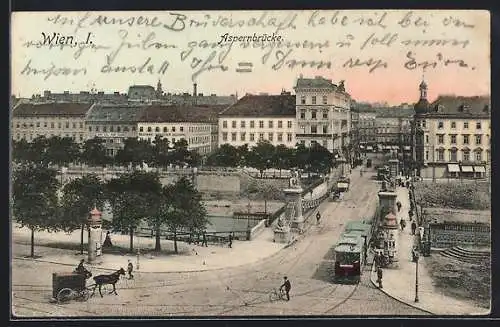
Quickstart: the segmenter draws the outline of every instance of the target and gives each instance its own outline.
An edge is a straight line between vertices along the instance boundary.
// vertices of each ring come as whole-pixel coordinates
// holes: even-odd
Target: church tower
[[[156,93],[156,97],[159,98],[163,95],[162,85],[160,79],[159,79],[157,84]]]

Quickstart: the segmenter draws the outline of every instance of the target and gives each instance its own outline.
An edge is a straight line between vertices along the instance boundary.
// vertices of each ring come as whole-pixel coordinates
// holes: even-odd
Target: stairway
[[[490,260],[491,253],[487,251],[481,251],[465,249],[459,246],[456,246],[440,252],[439,254],[443,256],[465,262],[473,264],[489,264]]]

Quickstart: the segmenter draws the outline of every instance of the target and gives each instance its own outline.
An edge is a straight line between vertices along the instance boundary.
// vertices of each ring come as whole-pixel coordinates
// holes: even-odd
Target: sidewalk
[[[274,255],[287,245],[273,242],[273,231],[272,227],[265,228],[253,241],[233,241],[232,247],[212,245],[206,247],[182,242],[178,242],[179,254],[164,255],[156,257],[148,254],[141,254],[139,258],[139,269],[137,269],[137,255],[131,255],[103,254],[100,264],[96,264],[92,269],[107,270],[116,270],[121,267],[126,268],[128,259],[132,261],[135,270],[147,273],[165,273],[190,272],[214,270],[251,264]],[[36,259],[26,258],[25,260],[48,262],[76,267],[81,258],[87,259],[87,255],[81,256],[74,250],[64,250],[46,247],[39,248],[48,243],[65,243],[80,244],[80,231],[76,231],[70,234],[41,232],[35,233],[35,253],[43,254],[42,258]],[[14,243],[28,245],[25,253],[14,253],[13,258],[20,259],[29,254],[30,231],[25,228],[20,229],[12,225],[12,239]],[[154,249],[155,238],[139,237],[134,237],[134,249]],[[128,249],[129,241],[129,235],[111,234],[112,243]],[[173,241],[161,240],[162,250],[173,250]],[[85,232],[84,243],[88,240]]]
[[[414,236],[411,235],[411,222],[409,222],[408,213],[410,207],[407,188],[397,187],[397,200],[401,202],[402,206],[401,211],[397,213],[398,223],[402,216],[407,222],[407,227],[399,235],[399,267],[392,269],[387,268],[383,270],[383,292],[399,301],[404,302],[414,307],[439,315],[479,315],[488,314],[488,310],[473,304],[465,300],[461,300],[446,296],[441,293],[433,287],[433,283],[429,273],[424,265],[425,257],[421,256],[418,265],[418,294],[419,302],[415,302],[415,285],[416,263],[412,262],[411,253]],[[376,283],[377,277],[374,265],[371,275],[371,280],[374,285],[379,285]]]

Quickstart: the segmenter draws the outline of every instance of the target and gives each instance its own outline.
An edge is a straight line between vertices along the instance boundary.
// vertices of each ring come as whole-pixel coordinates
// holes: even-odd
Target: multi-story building
[[[297,81],[295,88],[296,96],[297,141],[309,146],[313,143],[317,143],[325,147],[331,152],[339,152],[350,144],[351,115],[350,111],[351,107],[351,99],[350,94],[346,93],[343,81],[337,85],[332,83],[332,81],[318,76],[314,78],[304,78],[301,76]]]
[[[394,148],[395,147],[402,151],[405,145],[409,151],[410,150],[411,142],[411,124],[414,114],[413,108],[408,109],[397,107],[392,107],[390,108],[378,108],[375,121],[376,139],[377,144]]]
[[[44,136],[48,138],[55,136],[64,137],[71,137],[77,142],[83,142],[85,139],[85,117],[92,104],[86,103],[65,103],[61,102],[37,103],[33,103],[19,102],[13,110],[12,118],[11,122],[12,126],[12,136],[14,140],[24,139],[28,141],[31,141],[38,136]]]
[[[30,102],[36,103],[51,102],[66,102],[89,103],[95,103],[99,102],[106,103],[127,103],[127,95],[117,92],[109,93],[105,93],[101,91],[96,92],[94,91],[81,91],[78,93],[70,93],[69,91],[65,91],[62,93],[54,93],[47,90],[43,92],[43,95],[36,94],[31,96]]]
[[[360,149],[365,150],[369,152],[374,150],[374,147],[377,141],[376,135],[377,136],[375,124],[376,122],[376,113],[375,109],[368,105],[364,105],[358,104],[359,117],[358,128],[359,139]]]
[[[153,142],[157,136],[169,140],[171,147],[176,142],[182,139],[186,140],[188,144],[188,150],[195,150],[201,155],[207,155],[217,148],[217,116],[219,112],[226,108],[225,106],[193,106],[161,105],[158,104],[145,107],[137,122],[138,138]]]
[[[105,146],[108,156],[114,156],[124,145],[124,140],[128,138],[137,138],[137,124],[146,105],[137,105],[125,104],[121,105],[99,104],[94,104],[88,112],[85,120],[87,131],[87,138],[99,137],[105,141]]]
[[[433,103],[429,104],[426,98],[427,92],[427,84],[423,81],[420,85],[420,100],[415,106],[415,114],[413,123],[414,139],[414,159],[419,166],[418,173],[425,178],[459,177],[472,178],[484,178],[490,171],[491,164],[490,145],[491,131],[490,96],[475,96],[471,97],[457,96],[439,96]]]
[[[295,133],[296,129],[295,118],[295,105],[296,103],[295,96],[283,91],[281,95],[246,95],[233,105],[224,110],[219,116],[219,145],[226,144],[230,144],[234,146],[239,146],[247,144],[251,147],[256,145],[259,140],[266,140],[275,145],[283,144],[288,147],[295,147],[296,143]]]

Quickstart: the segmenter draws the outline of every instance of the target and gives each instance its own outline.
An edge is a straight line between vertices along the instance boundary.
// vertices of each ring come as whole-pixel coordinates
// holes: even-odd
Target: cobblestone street
[[[53,272],[69,269],[50,263],[13,260],[13,305],[15,314],[21,316],[133,316],[138,315],[157,316],[182,315],[209,316],[272,315],[379,315],[384,314],[407,315],[420,315],[424,312],[392,299],[372,286],[369,280],[368,268],[363,272],[361,284],[355,285],[339,285],[331,282],[330,267],[333,263],[330,248],[334,246],[346,222],[371,216],[376,207],[378,185],[368,172],[362,177],[353,172],[351,189],[342,202],[325,202],[319,207],[323,217],[319,225],[311,225],[295,244],[267,258],[250,265],[213,271],[176,273],[137,273],[135,280],[121,280],[117,285],[118,296],[107,294],[102,298],[97,293],[86,302],[73,301],[63,305],[49,303],[51,295],[51,278]],[[292,281],[291,301],[269,302],[269,292],[280,285],[285,274]],[[16,244],[13,249],[13,254],[26,252],[22,245]],[[48,251],[64,251],[55,249],[43,248]]]

